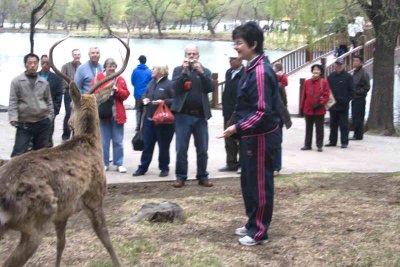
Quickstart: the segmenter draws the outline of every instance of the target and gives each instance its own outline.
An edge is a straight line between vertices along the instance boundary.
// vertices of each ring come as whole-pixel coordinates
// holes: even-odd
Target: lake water
[[[210,70],[219,74],[219,80],[223,82],[225,72],[229,65],[227,55],[232,49],[231,42],[217,41],[175,40],[141,39],[130,39],[131,55],[127,69],[122,75],[126,80],[131,94],[133,89],[130,83],[130,76],[132,71],[137,65],[139,55],[143,54],[147,56],[147,64],[150,68],[154,65],[159,64],[168,64],[171,76],[174,67],[180,65],[183,59],[183,50],[186,45],[192,43],[198,45],[200,52],[200,61]],[[2,83],[2,87],[0,91],[0,105],[8,106],[9,88],[12,79],[19,74],[24,71],[23,56],[29,52],[30,46],[28,33],[0,33],[0,80]],[[106,58],[111,57],[117,60],[118,64],[122,65],[122,59],[125,55],[125,48],[114,38],[81,38],[71,37],[59,45],[54,52],[54,62],[60,69],[63,64],[71,60],[71,50],[74,48],[80,48],[82,56],[81,62],[85,62],[89,59],[87,54],[89,47],[98,46],[101,51],[101,57],[100,62],[103,63]],[[51,34],[39,33],[35,35],[35,53],[39,55],[47,54],[51,45],[66,36],[59,34]],[[400,128],[400,76],[395,74],[394,111],[394,119],[396,127]],[[265,51],[271,61],[275,60],[287,52],[282,51]],[[135,105],[132,95],[125,103]],[[369,108],[369,98],[367,104],[367,113]]]
[[[147,58],[147,64],[150,68],[157,64],[168,64],[171,77],[174,67],[180,65],[182,62],[184,54],[183,50],[186,45],[193,43],[199,47],[200,53],[200,60],[204,66],[219,74],[219,80],[224,80],[225,71],[229,68],[229,64],[227,55],[232,49],[231,42],[215,41],[179,40],[135,39],[130,40],[131,55],[128,66],[122,76],[126,79],[131,94],[133,89],[130,83],[130,76],[133,69],[138,65],[138,56],[144,54]],[[13,78],[24,71],[23,56],[29,52],[30,46],[28,33],[0,33],[0,79],[4,87],[0,91],[0,105],[8,105],[9,91],[9,86]],[[86,62],[88,59],[88,48],[94,46],[98,46],[101,51],[101,55],[100,62],[103,63],[106,58],[111,57],[117,60],[119,67],[122,63],[122,59],[125,55],[126,51],[117,39],[113,38],[81,38],[71,37],[59,45],[54,52],[54,61],[59,70],[64,63],[72,60],[71,55],[72,48],[80,48],[82,56],[81,62]],[[64,35],[39,33],[35,35],[35,52],[39,57],[43,54],[48,54],[51,45],[64,37]],[[272,61],[286,53],[284,51],[265,51]],[[132,96],[125,103],[133,105],[135,103]]]

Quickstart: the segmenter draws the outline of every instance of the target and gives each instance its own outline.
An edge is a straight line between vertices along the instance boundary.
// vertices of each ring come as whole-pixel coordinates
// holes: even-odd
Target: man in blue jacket
[[[63,90],[63,83],[60,77],[54,73],[50,71],[49,59],[47,55],[41,55],[41,65],[42,69],[38,73],[41,78],[48,81],[52,98],[54,110],[54,116],[51,124],[49,138],[49,142],[48,147],[53,147],[53,138],[55,117],[59,114],[62,102]]]
[[[140,126],[140,117],[142,113],[142,109],[141,100],[143,95],[146,90],[148,83],[152,80],[151,71],[146,64],[147,58],[143,55],[141,55],[138,59],[140,63],[133,71],[131,77],[131,83],[134,88],[135,105],[136,113],[136,123],[137,121],[136,131],[138,131]]]

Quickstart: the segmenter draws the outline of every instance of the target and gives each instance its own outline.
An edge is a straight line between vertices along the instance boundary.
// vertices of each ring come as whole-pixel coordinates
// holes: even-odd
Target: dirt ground
[[[390,174],[301,174],[275,177],[276,186],[274,216],[269,232],[270,243],[253,247],[244,247],[239,245],[233,233],[234,229],[243,225],[246,219],[238,179],[218,179],[213,188],[201,188],[194,182],[189,182],[184,188],[178,189],[173,188],[170,183],[147,183],[111,185],[105,201],[105,211],[109,228],[114,246],[124,266],[380,266],[400,266],[400,173]],[[99,267],[112,266],[107,253],[93,232],[83,211],[69,219],[66,248],[63,255],[62,266],[82,266]],[[185,210],[186,220],[184,224],[151,223],[147,222],[132,223],[128,220],[138,211],[143,204],[167,200],[178,204]],[[56,241],[53,227],[49,224],[49,230],[38,250],[26,266],[54,266],[55,259]],[[0,243],[0,263],[4,261],[18,241],[18,233],[8,232]]]

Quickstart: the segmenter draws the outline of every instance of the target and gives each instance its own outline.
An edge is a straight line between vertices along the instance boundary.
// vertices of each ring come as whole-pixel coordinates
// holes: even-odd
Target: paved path
[[[282,173],[287,174],[298,172],[391,172],[400,171],[400,138],[365,135],[365,139],[361,141],[350,141],[348,149],[334,148],[324,148],[324,152],[320,153],[315,150],[309,151],[300,151],[304,141],[304,119],[294,117],[292,129],[284,131],[283,154],[283,166]],[[140,159],[140,152],[132,150],[130,140],[133,135],[133,129],[134,111],[128,111],[128,122],[125,127],[125,165],[128,170],[128,174],[121,174],[112,170],[107,172],[108,183],[118,183],[152,181],[165,181],[174,180],[175,158],[175,138],[171,145],[171,166],[170,176],[163,178],[158,177],[159,172],[157,162],[158,152],[156,148],[152,164],[145,176],[133,177],[132,174],[136,169]],[[208,170],[211,178],[238,177],[238,174],[218,172],[218,168],[225,166],[225,153],[223,140],[215,138],[222,131],[222,114],[220,110],[212,110],[213,116],[209,121],[209,153]],[[7,123],[8,113],[0,113],[0,138],[1,142],[0,151],[0,159],[9,158],[13,146],[16,130]],[[193,141],[192,139],[189,151],[189,179],[195,178],[196,159]],[[63,114],[57,116],[54,137],[55,144],[60,144],[62,131],[62,122]],[[325,143],[328,138],[329,128],[325,127]]]

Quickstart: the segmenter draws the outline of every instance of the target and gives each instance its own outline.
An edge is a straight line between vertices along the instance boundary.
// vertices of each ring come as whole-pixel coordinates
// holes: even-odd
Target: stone
[[[138,213],[129,220],[131,222],[136,222],[146,220],[150,222],[173,222],[184,223],[185,219],[184,213],[182,208],[178,204],[166,201],[167,202],[155,203],[147,203],[142,206]]]

